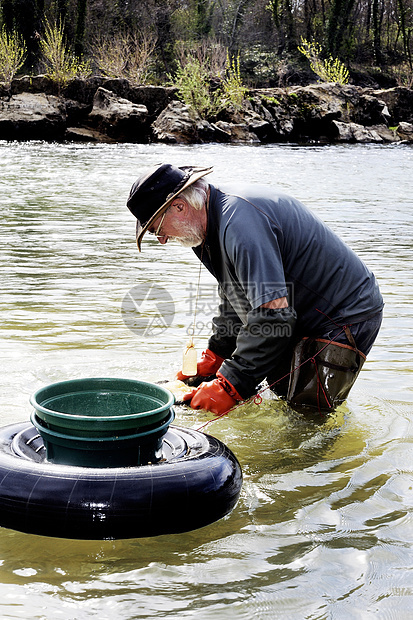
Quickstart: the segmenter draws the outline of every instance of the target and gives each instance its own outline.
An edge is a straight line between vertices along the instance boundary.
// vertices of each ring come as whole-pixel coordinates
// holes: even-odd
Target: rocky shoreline
[[[83,80],[75,79],[62,89],[46,76],[16,78],[8,91],[0,83],[0,140],[26,140],[151,143],[188,144],[216,142],[225,143],[343,143],[413,143],[413,90],[402,87],[376,90],[371,88],[325,83],[284,88],[253,89],[249,91],[242,110],[228,109],[222,111],[214,123],[193,114],[188,107],[177,99],[177,91],[172,87],[150,86],[131,86],[127,80],[94,77]]]

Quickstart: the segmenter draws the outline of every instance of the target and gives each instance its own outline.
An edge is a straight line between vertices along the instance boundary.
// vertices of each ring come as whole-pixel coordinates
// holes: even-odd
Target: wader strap
[[[347,325],[343,327],[344,330],[347,338],[356,351],[358,352],[358,349],[354,338],[350,330],[349,325],[348,327]]]
[[[357,364],[359,364],[361,360],[360,351],[359,351],[354,338],[350,330],[350,326],[345,325],[343,328],[347,338],[350,343],[355,350],[357,355]]]

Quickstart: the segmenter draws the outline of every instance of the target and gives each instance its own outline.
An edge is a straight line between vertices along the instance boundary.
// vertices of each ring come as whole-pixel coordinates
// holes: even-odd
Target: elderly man
[[[265,378],[273,391],[295,407],[331,411],[346,398],[378,333],[382,318],[383,300],[374,276],[352,250],[309,210],[298,201],[269,186],[242,184],[212,185],[204,178],[213,168],[179,167],[164,163],[141,175],[131,188],[127,206],[137,219],[137,242],[140,252],[143,235],[147,232],[154,234],[162,245],[173,239],[193,249],[197,256],[218,281],[221,302],[218,316],[213,319],[214,332],[198,365],[195,380],[178,373],[178,377],[196,386],[188,396],[192,408],[202,408],[217,414],[225,413],[238,402],[249,399],[257,392],[259,385]]]

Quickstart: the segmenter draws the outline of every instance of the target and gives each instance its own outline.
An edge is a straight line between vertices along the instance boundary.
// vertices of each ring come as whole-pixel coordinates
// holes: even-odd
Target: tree
[[[400,29],[402,33],[404,54],[409,64],[411,70],[413,69],[412,60],[412,56],[410,46],[410,39],[412,34],[413,28],[411,24],[409,30],[407,26],[408,13],[410,12],[410,16],[413,16],[413,10],[411,6],[409,11],[406,5],[403,0],[398,0],[397,3],[399,12],[400,20]]]
[[[355,0],[333,0],[331,5],[327,28],[327,49],[331,56],[336,57],[344,57],[348,55],[347,50],[343,49],[344,47],[343,42],[345,41],[351,21]]]
[[[22,36],[27,53],[26,63],[30,68],[34,67],[39,56],[39,35],[41,20],[43,16],[44,4],[44,0],[3,0],[2,8],[3,23],[8,33],[15,32]]]
[[[293,9],[292,0],[270,0],[268,7],[273,17],[274,23],[278,31],[279,37],[279,45],[278,49],[280,53],[286,50],[291,52],[297,48],[297,41],[295,31],[295,23],[293,13]]]
[[[77,57],[80,58],[83,56],[84,50],[84,41],[86,20],[87,4],[87,0],[77,0],[77,11],[76,22],[75,41],[74,50]]]

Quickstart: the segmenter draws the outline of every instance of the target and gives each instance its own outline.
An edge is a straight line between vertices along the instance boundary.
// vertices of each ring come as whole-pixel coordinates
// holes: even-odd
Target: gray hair
[[[180,196],[186,200],[195,210],[200,210],[204,207],[206,203],[209,184],[204,180],[206,179],[201,178],[180,193]]]

